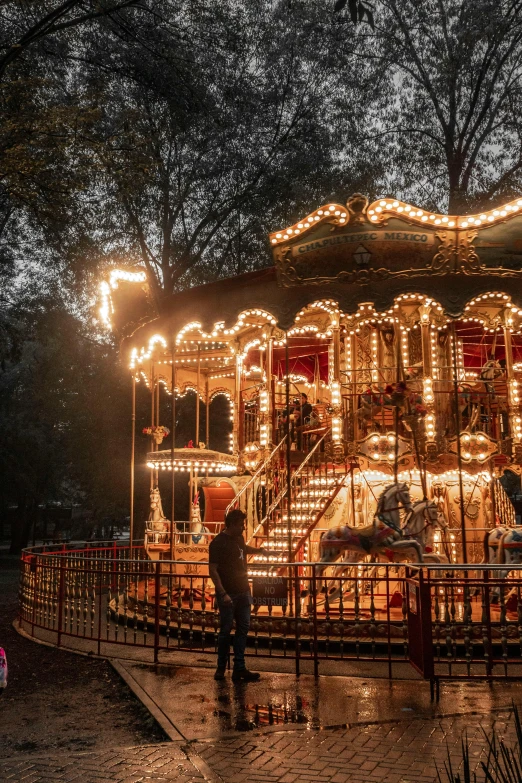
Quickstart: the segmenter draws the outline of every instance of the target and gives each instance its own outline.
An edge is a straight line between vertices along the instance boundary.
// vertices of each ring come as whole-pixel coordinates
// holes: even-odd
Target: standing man
[[[264,549],[247,546],[243,536],[246,515],[240,509],[233,509],[225,516],[225,529],[214,538],[209,547],[209,573],[215,587],[220,617],[220,629],[218,637],[218,660],[214,680],[224,680],[230,648],[230,635],[235,619],[236,626],[233,645],[234,653],[233,681],[257,681],[260,677],[259,673],[247,670],[244,657],[250,623],[251,607],[251,596],[248,582],[246,554],[267,554]]]

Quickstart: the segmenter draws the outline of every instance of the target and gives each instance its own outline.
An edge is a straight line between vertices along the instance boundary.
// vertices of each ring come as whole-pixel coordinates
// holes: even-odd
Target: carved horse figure
[[[520,528],[501,525],[485,533],[483,542],[484,552],[483,564],[501,565],[505,564],[506,568],[492,573],[494,577],[500,579],[506,579],[512,569],[513,566],[522,564],[522,532]],[[499,587],[492,587],[492,603],[498,603],[500,591]]]
[[[384,489],[378,500],[376,513],[372,524],[362,528],[356,528],[348,526],[341,526],[332,528],[325,533],[321,540],[322,554],[318,564],[326,564],[318,570],[318,575],[322,574],[327,563],[336,562],[344,551],[348,550],[361,558],[384,553],[389,549],[392,553],[406,551],[414,555],[415,562],[423,562],[423,555],[421,546],[418,541],[411,537],[405,538],[400,527],[400,512],[401,508],[411,512],[412,506],[408,485],[404,482],[390,485]],[[358,562],[353,558],[350,562]]]
[[[208,545],[210,531],[204,524],[201,519],[201,515],[199,503],[199,491],[195,497],[192,506],[188,537],[188,543],[195,544]]]
[[[413,504],[411,512],[402,530],[403,538],[416,540],[421,547],[424,562],[449,563],[448,557],[444,554],[437,554],[433,550],[435,530],[447,531],[448,523],[438,504],[432,500],[423,499]],[[393,553],[393,561],[404,561],[408,559],[408,552],[399,550]]]
[[[434,535],[437,528],[444,532],[448,527],[448,522],[436,502],[432,500],[419,500],[413,504],[404,526],[400,531],[405,541],[417,541],[422,551],[422,561],[429,563],[449,563],[447,555],[433,552]],[[351,566],[360,562],[368,555],[359,551],[350,551],[335,570],[327,589],[329,594],[329,600],[334,600],[340,593],[339,585],[334,581],[345,574]],[[385,547],[384,549],[375,553],[374,557],[389,562],[407,562],[418,557],[418,552],[414,547],[397,548]]]
[[[158,487],[153,487],[150,491],[150,511],[146,526],[146,530],[148,543],[167,543],[170,526],[170,522],[165,516],[163,511],[160,492]]]

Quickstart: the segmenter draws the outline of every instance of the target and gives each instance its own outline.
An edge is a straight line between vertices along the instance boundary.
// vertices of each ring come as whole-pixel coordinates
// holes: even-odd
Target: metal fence
[[[427,679],[519,676],[522,659],[522,566],[514,567],[509,576],[497,566],[400,566],[380,563],[320,568],[318,564],[292,563],[275,565],[266,577],[253,579],[254,600],[247,656],[291,659],[298,674],[303,661],[310,661],[316,674],[321,660],[364,661],[383,665],[391,678],[395,664],[409,662]],[[177,651],[215,651],[219,620],[207,563],[156,561],[144,559],[143,548],[123,546],[102,544],[43,547],[24,550],[21,566],[19,622],[24,631],[36,639],[84,652],[105,655],[130,655],[136,659],[156,662]]]

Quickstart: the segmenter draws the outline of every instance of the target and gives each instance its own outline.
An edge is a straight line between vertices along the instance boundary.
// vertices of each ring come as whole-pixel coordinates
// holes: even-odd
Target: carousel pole
[[[171,449],[171,520],[170,543],[170,560],[174,560],[174,541],[175,519],[175,469],[174,465],[175,451],[176,421],[176,391],[175,384],[176,380],[175,359],[175,339],[172,335],[171,352],[172,363],[171,370],[171,386],[172,390],[171,405],[171,428],[172,432]]]
[[[461,431],[461,426],[459,404],[458,381],[457,356],[457,339],[455,322],[453,320],[452,325],[453,370],[453,377],[457,441],[456,439],[459,484],[461,524],[462,546],[463,562],[467,564],[468,558],[465,519],[464,490],[462,475]]]
[[[154,427],[155,421],[155,382],[154,367],[154,363],[155,362],[151,361],[151,427]],[[151,470],[151,475],[150,488],[153,489],[155,482],[155,471],[153,467]],[[155,450],[155,440],[153,434],[151,437],[151,451],[154,452]]]
[[[209,387],[209,377],[207,372],[205,376],[205,390],[206,422],[205,441],[207,450],[210,447],[209,443],[210,439],[210,410]]]
[[[352,420],[353,438],[355,442],[358,438],[357,404],[357,337],[355,331],[350,337],[351,373],[351,389],[350,400]]]
[[[200,361],[200,345],[198,342],[197,361],[197,370],[196,393],[196,428],[195,447],[198,448],[199,446],[200,417],[200,378],[201,374]]]
[[[273,428],[273,414],[274,410],[273,397],[273,340],[270,336],[267,341],[265,360],[266,386],[267,396],[267,406],[268,410],[266,415],[268,428],[267,435],[267,443],[268,445],[274,442]]]
[[[291,452],[290,429],[290,383],[289,360],[288,331],[285,331],[285,392],[286,422],[285,426],[286,432],[286,484],[287,506],[287,525],[288,547],[288,562],[290,563],[292,559],[292,543],[291,520]],[[293,593],[291,586],[291,574],[289,568],[289,576],[290,586],[289,593],[291,603]],[[292,606],[289,610],[292,611]]]
[[[399,445],[399,408],[396,404],[394,412],[394,426],[395,430],[394,453],[394,483],[398,484],[398,467]],[[401,360],[401,350],[400,329],[394,329],[395,339],[396,344],[395,348],[396,352],[396,380],[397,388],[401,378],[401,369],[402,365]]]
[[[236,342],[235,365],[234,402],[233,415],[234,415],[233,428],[233,452],[235,456],[239,455],[241,445],[242,435],[241,419],[242,413],[241,387],[242,377],[242,358],[239,344]]]
[[[135,483],[135,439],[136,417],[136,376],[133,371],[132,382],[132,402],[131,425],[131,460],[130,483],[130,518],[129,541],[129,559],[132,560],[133,554],[134,522],[134,505]]]

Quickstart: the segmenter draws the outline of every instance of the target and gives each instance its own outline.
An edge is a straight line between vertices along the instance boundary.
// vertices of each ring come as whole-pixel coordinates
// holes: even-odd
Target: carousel
[[[522,198],[486,212],[463,216],[439,215],[389,197],[373,203],[357,193],[345,205],[332,203],[317,208],[290,226],[269,235],[274,262],[263,269],[187,290],[154,303],[144,270],[113,270],[102,286],[102,316],[121,340],[121,355],[130,368],[135,417],[136,386],[143,383],[150,392],[149,456],[151,511],[146,524],[144,551],[151,560],[204,562],[210,538],[220,530],[227,509],[240,506],[247,515],[247,541],[270,552],[253,557],[249,566],[253,579],[283,573],[286,563],[317,564],[326,579],[360,562],[475,564],[502,553],[515,559],[521,554],[516,509],[522,462],[522,414],[519,388],[522,383]],[[176,399],[194,393],[207,408],[204,432],[197,404],[191,443],[175,443]],[[213,449],[212,402],[220,395],[226,397],[230,414],[229,448]],[[173,521],[175,492],[182,482],[190,484],[191,503],[183,533]],[[131,540],[134,532],[134,489],[132,485]]]

